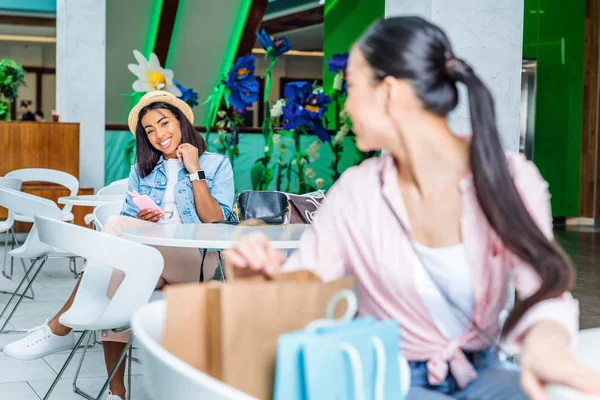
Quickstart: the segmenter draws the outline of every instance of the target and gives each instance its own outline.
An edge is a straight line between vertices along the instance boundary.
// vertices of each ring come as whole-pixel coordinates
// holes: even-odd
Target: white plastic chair
[[[96,230],[101,231],[103,227],[106,222],[110,217],[120,215],[124,205],[120,202],[113,202],[111,203],[104,204],[95,208],[93,214],[94,219],[94,223]]]
[[[48,399],[79,347],[87,336],[89,344],[93,331],[127,331],[133,312],[148,302],[161,275],[164,263],[162,256],[156,249],[89,229],[43,217],[36,217],[35,219],[41,241],[48,246],[60,247],[86,259],[87,264],[72,306],[59,319],[60,323],[75,330],[84,331],[66,361],[44,399]],[[107,291],[114,267],[126,275],[112,299],[107,298]],[[131,347],[132,340],[130,340],[120,357],[118,362],[96,398],[100,399],[108,387],[110,381]],[[87,398],[93,398],[76,387],[76,381],[85,353],[85,348],[74,382],[74,391]],[[131,396],[131,379],[129,379],[129,393]],[[131,372],[131,352],[129,362]]]
[[[26,294],[30,289],[33,282],[41,271],[47,260],[51,258],[68,258],[72,264],[75,263],[76,256],[43,243],[39,239],[35,223],[24,243],[19,247],[9,252],[10,257],[32,260],[31,264],[6,305],[0,314],[0,320],[9,308],[13,300],[18,297],[17,303],[11,311],[8,317],[0,329],[0,333],[4,332],[6,327],[22,301]],[[58,220],[62,219],[63,215],[61,211],[55,203],[50,200],[22,192],[0,187],[0,206],[8,209],[20,214],[33,220],[34,216],[43,216],[49,218]],[[21,294],[20,290],[25,282],[29,282]],[[31,271],[35,269],[38,262],[39,264],[32,277],[30,278]]]
[[[69,196],[77,196],[79,189],[79,181],[73,176],[63,171],[40,168],[31,168],[27,169],[22,169],[9,172],[5,177],[15,178],[19,179],[23,182],[44,182],[57,184],[67,188],[70,192]],[[73,205],[65,205],[62,209],[62,221],[71,222],[75,219],[72,211]],[[15,220],[20,222],[33,223],[33,218],[17,213],[15,216]]]
[[[161,339],[165,322],[165,301],[157,301],[145,305],[134,314],[132,321],[132,328],[141,352],[141,359],[144,372],[143,378],[145,383],[146,392],[155,400],[164,399],[193,400],[200,399],[223,400],[256,400],[256,398],[242,392],[198,370],[170,353],[161,346]]]
[[[102,188],[98,191],[97,195],[123,195],[124,200],[127,190],[128,186],[128,178],[123,180],[115,181],[109,185]],[[85,216],[84,219],[85,224],[89,226],[93,223],[95,223],[94,213],[90,213]],[[101,231],[101,228],[99,230],[96,225],[96,229]],[[122,203],[118,203],[121,205],[122,207]]]
[[[12,280],[13,267],[12,258],[11,261],[11,273],[9,276],[6,272],[6,261],[8,253],[8,243],[9,233],[12,234],[12,249],[14,249],[16,241],[16,237],[14,229],[14,214],[15,214],[13,210],[8,210],[7,220],[0,221],[0,233],[5,233],[5,238],[3,270],[2,272],[5,277]],[[22,183],[19,179],[13,178],[0,177],[0,187],[11,189],[17,191],[21,190]]]
[[[126,189],[129,181],[129,178],[125,178],[123,179],[117,180],[110,183],[108,186],[119,185],[125,185],[125,189]]]

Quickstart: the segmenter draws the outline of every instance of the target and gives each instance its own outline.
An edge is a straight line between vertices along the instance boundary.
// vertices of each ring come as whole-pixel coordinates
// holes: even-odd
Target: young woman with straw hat
[[[130,129],[136,138],[136,162],[130,173],[128,190],[121,215],[110,218],[103,227],[103,232],[117,236],[124,229],[155,224],[187,224],[208,223],[230,219],[234,193],[233,171],[229,160],[223,155],[206,152],[206,143],[202,137],[193,127],[194,116],[190,107],[171,93],[164,91],[152,91],[143,96],[129,114],[128,123]],[[74,347],[74,335],[70,329],[60,324],[59,317],[72,305],[78,286],[76,286],[72,294],[60,311],[43,325],[33,330],[28,336],[5,347],[4,352],[11,357],[24,360],[31,360]],[[157,288],[169,283],[191,282],[198,281],[200,275],[201,255],[197,250],[159,247],[165,261],[163,275],[157,284]],[[111,371],[129,338],[129,333],[115,334],[111,332],[107,337],[102,338],[107,369]],[[120,400],[125,398],[124,373],[124,362],[111,382],[108,400]],[[134,193],[149,196],[161,209],[139,209],[134,202]],[[204,276],[209,278],[213,276],[217,263],[216,253],[208,253],[204,266]],[[107,294],[110,298],[115,292],[123,278],[121,271],[114,271]]]

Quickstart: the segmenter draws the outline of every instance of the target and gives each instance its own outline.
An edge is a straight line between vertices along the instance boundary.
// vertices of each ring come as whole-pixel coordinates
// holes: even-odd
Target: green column
[[[326,0],[324,9],[324,61],[331,59],[333,54],[346,52],[350,50],[353,44],[369,26],[373,22],[378,19],[383,18],[385,14],[385,0]],[[329,72],[324,62],[324,88],[331,88],[335,74]],[[333,122],[333,116],[331,113],[328,118]]]
[[[549,185],[552,196],[553,216],[570,217],[579,216],[581,140],[582,136],[584,32],[585,20],[585,0],[568,1],[556,0],[525,0],[524,19],[523,57],[537,60],[534,162]]]

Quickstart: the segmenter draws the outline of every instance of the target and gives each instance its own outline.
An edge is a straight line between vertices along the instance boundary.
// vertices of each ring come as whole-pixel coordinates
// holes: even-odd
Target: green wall
[[[549,184],[552,197],[553,216],[579,216],[580,165],[583,99],[583,71],[585,0],[525,0],[523,52],[523,58],[537,59],[537,75],[534,161]]]
[[[106,149],[105,162],[105,181],[107,185],[113,181],[129,177],[130,165],[125,156],[125,150],[132,136],[129,131],[106,131],[105,136]],[[241,133],[239,146],[240,156],[234,161],[234,172],[236,193],[252,189],[250,173],[250,167],[256,159],[263,156],[265,146],[263,136],[259,134],[245,134]],[[315,170],[316,176],[325,179],[324,189],[329,188],[333,182],[328,176],[328,168],[331,161],[332,153],[329,146],[323,145],[320,150],[318,159],[307,166]],[[353,139],[349,137],[345,139],[343,152],[340,165],[342,171],[355,164],[357,154]],[[313,142],[318,140],[314,135],[301,137],[301,149],[305,150]],[[293,145],[289,141],[287,156],[291,156]],[[292,179],[292,192],[297,188],[297,179]],[[270,190],[276,190],[276,181],[271,184]],[[212,134],[210,140],[216,139],[217,134]],[[282,190],[288,184],[285,180]]]

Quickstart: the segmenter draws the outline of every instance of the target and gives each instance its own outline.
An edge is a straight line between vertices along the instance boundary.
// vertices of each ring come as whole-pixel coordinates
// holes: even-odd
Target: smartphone
[[[147,195],[140,195],[136,190],[131,192],[127,192],[132,196],[132,200],[135,205],[139,207],[140,210],[144,210],[148,209],[154,211],[159,211],[162,219],[165,215],[163,210]]]

